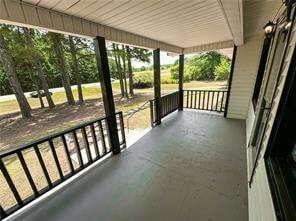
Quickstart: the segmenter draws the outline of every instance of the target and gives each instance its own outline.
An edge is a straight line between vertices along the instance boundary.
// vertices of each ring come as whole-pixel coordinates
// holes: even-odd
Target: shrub
[[[215,72],[214,70],[215,76],[215,80],[227,80],[229,76],[230,70],[230,60],[225,58],[222,58],[220,64],[215,67]]]
[[[204,52],[186,59],[185,61],[184,80],[186,82],[193,80],[214,80],[215,78],[215,73],[214,73],[216,65],[220,64],[221,60],[224,56],[215,51],[211,51],[207,52]],[[172,78],[176,80],[178,79],[178,64],[171,66],[171,70],[170,68]]]
[[[191,80],[214,80],[215,76],[214,72],[215,68],[220,62],[222,57],[224,57],[224,56],[215,51],[210,51],[208,52],[202,53],[198,55],[192,57],[188,59],[185,65],[185,73],[187,72],[190,76]]]
[[[153,75],[152,71],[143,71],[141,72],[136,72],[134,73],[133,84],[134,88],[146,88],[153,87]]]
[[[174,64],[176,65],[172,65],[170,69],[171,77],[171,78],[174,83],[178,83],[179,75],[179,68],[178,64]],[[186,82],[190,82],[191,78],[189,72],[185,72],[184,74],[184,78],[183,81]]]
[[[161,83],[164,84],[177,84],[178,82],[179,81],[174,79],[170,76],[161,76]]]

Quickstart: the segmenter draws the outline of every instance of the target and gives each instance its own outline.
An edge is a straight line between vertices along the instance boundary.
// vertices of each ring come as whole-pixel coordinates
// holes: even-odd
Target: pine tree
[[[72,62],[72,66],[73,72],[77,82],[77,86],[78,94],[79,104],[82,104],[83,102],[82,86],[82,82],[81,77],[79,71],[79,65],[77,59],[77,51],[75,46],[73,37],[69,35],[69,43],[71,56]]]
[[[68,104],[71,105],[75,104],[74,98],[73,95],[71,88],[69,77],[67,73],[65,59],[64,55],[62,42],[62,38],[61,34],[49,32],[49,35],[51,39],[55,55],[56,61],[59,71],[61,75],[63,87],[65,88],[66,95]]]
[[[29,30],[29,29],[24,27],[23,29],[27,45],[27,46],[33,53],[33,63],[35,67],[36,73],[36,77],[37,75],[38,79],[35,83],[36,88],[39,88],[38,85],[38,81],[40,82],[41,86],[43,90],[49,106],[51,108],[53,108],[55,105],[52,99],[51,95],[49,91],[49,87],[44,73],[42,69],[42,62],[41,57],[37,50],[35,48],[33,40],[34,38],[34,30]],[[37,91],[39,96],[41,95],[38,89]]]
[[[130,96],[132,96],[133,98],[134,94],[133,81],[133,75],[131,61],[131,52],[129,46],[126,46],[127,58],[128,70],[129,86],[129,90]]]
[[[23,118],[27,118],[31,117],[31,109],[29,104],[25,96],[21,86],[17,77],[15,69],[15,65],[11,54],[7,46],[3,35],[1,31],[0,32],[0,58],[3,64],[3,67],[6,75],[16,97]]]

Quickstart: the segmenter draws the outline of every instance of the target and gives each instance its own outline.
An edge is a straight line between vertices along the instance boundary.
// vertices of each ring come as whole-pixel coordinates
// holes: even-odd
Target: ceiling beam
[[[234,42],[231,40],[227,40],[229,41],[224,41],[212,43],[208,44],[200,45],[192,47],[184,48],[184,54],[187,54],[201,52],[214,50],[226,48],[232,48],[234,46]]]
[[[50,31],[92,38],[99,36],[103,37],[107,40],[120,43],[146,48],[153,49],[160,48],[160,50],[180,54],[183,52],[183,48],[149,38],[124,31],[107,26],[77,17],[44,8],[19,1],[5,0],[0,0],[0,22],[10,24],[22,26],[42,28]]]
[[[231,1],[227,0],[217,0],[218,3],[225,18],[225,20],[228,26],[234,42],[234,44],[238,46],[243,45],[244,41],[243,24],[243,5],[242,0],[235,0]]]

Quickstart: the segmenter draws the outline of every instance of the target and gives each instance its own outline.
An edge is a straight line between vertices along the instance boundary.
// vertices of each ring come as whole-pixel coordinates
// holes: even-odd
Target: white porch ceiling
[[[52,30],[93,37],[99,34],[108,40],[150,48],[154,48],[158,47],[162,50],[179,53],[183,52],[188,53],[204,50],[209,50],[218,49],[222,47],[230,47],[234,43],[237,45],[242,45],[244,41],[244,27],[250,33],[252,29],[261,30],[262,26],[261,22],[270,14],[269,8],[276,8],[278,0],[271,1],[267,0],[258,1],[242,0],[25,0],[21,1],[11,0],[0,0],[0,21],[40,27]],[[243,25],[245,19],[251,20],[247,25]],[[243,10],[255,10],[255,12],[246,12]],[[263,10],[265,4],[271,6]],[[259,15],[260,22],[256,22]],[[259,10],[255,9],[258,4]],[[247,6],[244,5],[245,1]]]
[[[232,36],[220,5],[217,0],[185,0],[181,1],[163,0],[88,0],[23,0],[26,2],[53,10],[72,15],[91,21],[146,37],[154,39],[184,48],[199,45],[222,41],[231,40]],[[216,32],[213,34],[213,29]]]

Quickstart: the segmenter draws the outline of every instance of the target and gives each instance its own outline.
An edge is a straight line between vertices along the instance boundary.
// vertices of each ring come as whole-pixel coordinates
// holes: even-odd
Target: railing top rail
[[[219,90],[209,89],[204,89],[206,90],[200,89],[185,89],[182,91],[205,91],[209,92],[207,91],[212,92],[227,92],[227,90],[221,90],[217,89]]]
[[[175,91],[177,92],[174,92],[167,94],[161,96],[161,98],[163,98],[174,95],[179,93],[179,91]],[[154,101],[157,99],[155,98],[151,99],[148,101]]]
[[[0,154],[0,159],[8,156],[12,154],[16,154],[19,151],[21,151],[37,145],[48,141],[52,139],[54,139],[64,134],[66,134],[72,132],[76,130],[92,124],[106,119],[107,118],[106,116],[104,117],[99,118],[89,121],[85,122],[67,129],[57,132],[41,138],[22,145],[16,147],[1,151]],[[115,115],[121,114],[123,112],[119,111],[121,112],[116,112]]]
[[[179,91],[176,91],[162,96],[160,97],[163,98],[174,95],[179,93]]]
[[[178,92],[180,91],[176,91],[162,96],[160,97],[163,98],[164,98],[172,95],[180,93]],[[157,99],[154,98],[152,99],[148,100],[150,101],[154,101]]]

